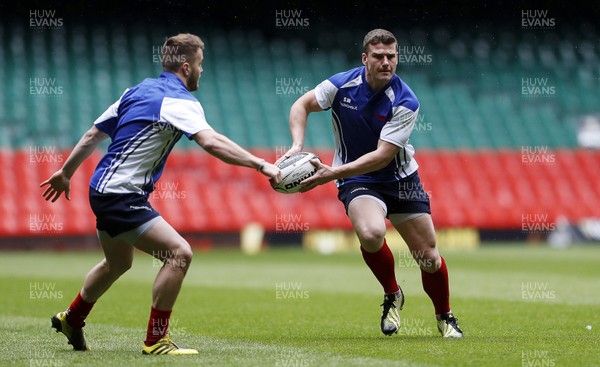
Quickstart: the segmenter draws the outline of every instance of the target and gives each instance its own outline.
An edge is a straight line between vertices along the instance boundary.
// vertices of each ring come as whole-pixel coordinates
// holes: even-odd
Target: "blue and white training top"
[[[336,148],[332,166],[336,167],[355,160],[361,156],[375,150],[380,139],[400,147],[400,151],[389,165],[379,170],[348,178],[337,180],[338,187],[347,182],[393,182],[409,176],[417,170],[419,164],[413,159],[414,149],[408,142],[418,114],[419,103],[414,93],[397,75],[393,75],[387,86],[374,93],[366,81],[365,74],[365,66],[334,75],[315,87],[315,93],[318,104],[324,110],[331,109]]]
[[[90,186],[100,193],[113,194],[137,193],[143,195],[147,195],[154,190],[154,185],[161,176],[167,157],[175,144],[184,133],[190,140],[197,132],[211,128],[205,118],[204,110],[198,100],[186,89],[185,84],[174,74],[164,71],[159,78],[148,78],[136,86],[126,90],[119,100],[109,107],[94,123],[97,128],[110,136],[111,140],[108,150],[99,163],[91,179]]]

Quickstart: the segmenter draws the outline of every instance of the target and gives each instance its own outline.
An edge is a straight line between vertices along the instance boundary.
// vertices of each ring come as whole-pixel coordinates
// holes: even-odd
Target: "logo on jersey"
[[[146,206],[140,206],[130,205],[130,207],[128,208],[135,210],[143,210],[152,211],[152,209],[150,207]]]
[[[352,102],[350,98],[346,97],[343,97],[342,102],[340,102],[340,105],[343,107],[348,108],[354,110],[358,110],[358,107],[356,106],[350,105],[351,101]]]
[[[350,194],[351,194],[358,191],[368,190],[368,188],[364,187],[358,187],[356,188],[352,190],[351,190]]]
[[[375,117],[382,122],[386,122],[387,120],[387,116],[384,116],[378,113],[375,113]]]

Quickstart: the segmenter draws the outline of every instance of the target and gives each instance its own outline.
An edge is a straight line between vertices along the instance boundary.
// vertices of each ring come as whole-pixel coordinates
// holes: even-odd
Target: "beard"
[[[186,85],[186,89],[187,87],[188,91],[195,91],[198,89],[199,85],[199,80],[198,76],[193,75],[189,75],[191,76],[187,79]]]
[[[192,71],[186,82],[186,88],[190,91],[195,91],[198,89],[199,85],[199,76],[196,72]]]

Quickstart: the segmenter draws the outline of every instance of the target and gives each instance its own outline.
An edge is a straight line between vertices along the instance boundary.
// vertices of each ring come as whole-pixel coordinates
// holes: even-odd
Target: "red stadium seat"
[[[600,217],[600,211],[597,204],[600,200],[600,151],[583,150],[549,150],[555,159],[544,164],[524,162],[522,151],[419,151],[416,157],[421,167],[419,171],[425,191],[430,194],[434,222],[438,228],[474,226],[481,228],[521,228],[521,215],[536,214],[546,215],[552,221],[563,215],[573,222],[588,217]],[[250,222],[259,222],[269,231],[274,231],[282,215],[294,215],[309,224],[310,229],[351,228],[342,204],[337,198],[337,190],[333,182],[304,194],[285,195],[273,191],[264,176],[247,167],[234,167],[198,150],[173,151],[160,182],[169,183],[174,187],[161,187],[163,198],[156,194],[150,201],[174,227],[183,232],[209,232],[238,231]],[[0,204],[0,235],[18,235],[27,236],[52,234],[50,229],[35,231],[35,221],[40,219],[62,225],[61,235],[95,235],[94,217],[88,202],[89,180],[100,157],[98,152],[82,165],[71,181],[71,201],[62,200],[52,203],[45,203],[39,183],[56,171],[57,163],[44,162],[44,155],[28,151],[0,151],[0,163],[6,168],[0,188],[5,197]],[[329,165],[333,156],[333,150],[314,151]],[[255,155],[274,160],[275,153],[268,150],[258,150]],[[165,196],[165,190],[175,190],[174,196]],[[53,152],[66,159],[69,152]]]

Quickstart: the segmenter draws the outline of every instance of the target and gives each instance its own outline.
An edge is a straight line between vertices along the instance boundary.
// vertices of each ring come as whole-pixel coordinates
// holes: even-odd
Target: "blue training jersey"
[[[391,182],[398,181],[414,173],[419,166],[413,157],[415,151],[408,141],[418,114],[419,103],[414,93],[397,75],[393,75],[388,85],[374,93],[366,81],[365,74],[365,66],[333,75],[315,87],[316,100],[323,110],[331,109],[336,148],[332,166],[336,167],[355,160],[368,153],[376,150],[379,139],[400,147],[400,151],[387,166],[379,170],[343,179],[336,181],[338,187],[347,182]]]
[[[197,132],[211,128],[205,118],[204,111],[198,100],[186,89],[185,84],[174,74],[164,71],[159,78],[148,78],[136,86],[126,90],[119,100],[109,107],[94,123],[97,128],[110,136],[111,140],[108,150],[99,163],[91,179],[90,186],[98,192],[108,194],[122,194],[135,193],[147,195],[154,190],[154,185],[161,176],[166,160],[173,147],[183,134],[190,140]]]

